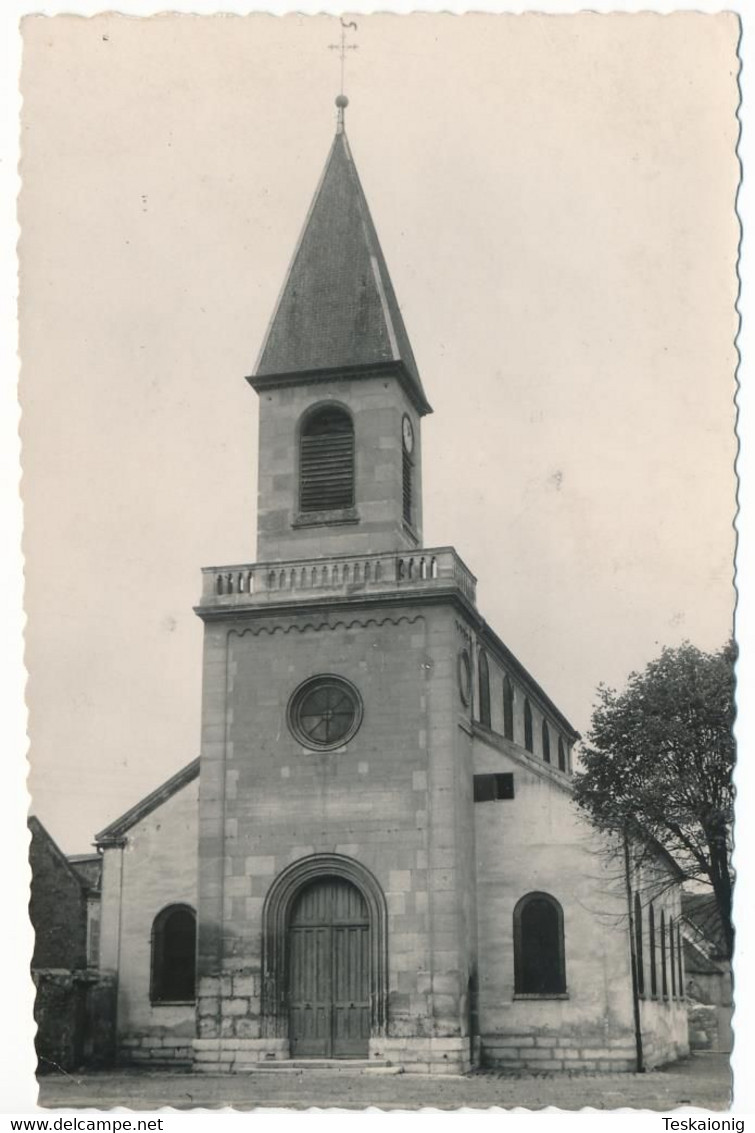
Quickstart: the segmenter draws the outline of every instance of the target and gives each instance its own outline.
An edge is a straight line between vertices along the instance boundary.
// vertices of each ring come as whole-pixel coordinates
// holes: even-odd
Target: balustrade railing
[[[265,563],[203,568],[202,605],[252,605],[283,601],[286,597],[321,592],[348,594],[364,591],[388,591],[456,586],[470,602],[475,603],[476,580],[452,548],[437,548],[405,553],[385,553],[357,556],[344,556],[276,563]]]

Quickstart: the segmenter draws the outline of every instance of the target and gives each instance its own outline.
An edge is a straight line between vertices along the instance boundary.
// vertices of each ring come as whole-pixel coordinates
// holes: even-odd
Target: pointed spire
[[[389,364],[396,366],[420,412],[430,412],[391,280],[345,134],[344,111],[349,102],[345,95],[337,96],[338,120],[336,135],[292,261],[255,370],[255,379],[278,375]]]

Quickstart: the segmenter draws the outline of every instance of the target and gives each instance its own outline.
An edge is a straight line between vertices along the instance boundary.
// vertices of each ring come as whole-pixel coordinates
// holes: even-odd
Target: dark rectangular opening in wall
[[[403,501],[403,517],[406,523],[412,524],[412,462],[408,455],[404,450],[403,455],[403,477],[402,481]]]
[[[514,778],[513,773],[491,773],[487,774],[474,775],[474,801],[478,802],[502,800],[509,800],[514,798]]]

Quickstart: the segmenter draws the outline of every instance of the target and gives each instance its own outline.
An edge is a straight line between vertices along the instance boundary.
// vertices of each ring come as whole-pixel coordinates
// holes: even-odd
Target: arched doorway
[[[292,1057],[367,1058],[370,1033],[370,923],[368,905],[358,888],[343,877],[327,877],[313,881],[300,891],[293,904],[288,931],[288,973],[289,1033]]]
[[[339,854],[321,853],[291,863],[272,883],[263,908],[263,965],[261,1030],[264,1036],[290,1039],[292,1057],[366,1057],[370,1039],[386,1034],[387,1006],[387,910],[384,894],[375,876],[358,861]]]

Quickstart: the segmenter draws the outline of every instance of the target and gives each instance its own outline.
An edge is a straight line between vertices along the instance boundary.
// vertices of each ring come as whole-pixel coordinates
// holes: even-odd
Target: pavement
[[[483,1108],[489,1107],[539,1109],[551,1106],[564,1110],[613,1110],[624,1108],[669,1111],[686,1106],[718,1112],[730,1107],[732,1083],[728,1055],[698,1053],[664,1068],[641,1074],[509,1074],[479,1070],[465,1076],[445,1077],[382,1072],[323,1069],[260,1069],[244,1074],[225,1075],[184,1072],[147,1072],[139,1070],[46,1075],[40,1079],[39,1106],[52,1109],[124,1107],[133,1110],[220,1108],[230,1106],[238,1110],[258,1108],[327,1108],[362,1109],[370,1106],[388,1110]]]

